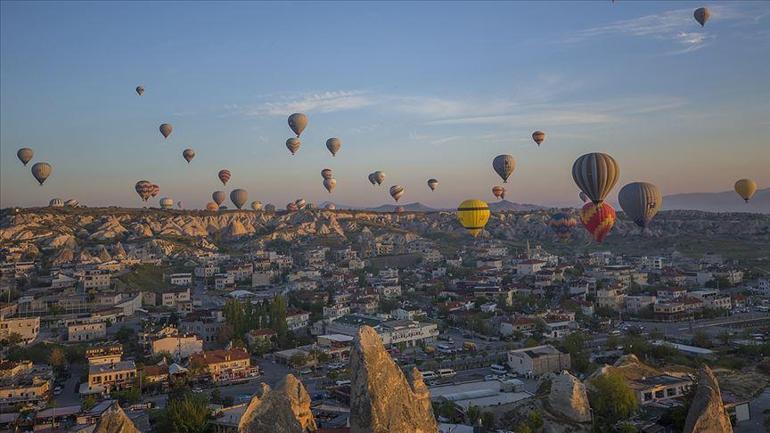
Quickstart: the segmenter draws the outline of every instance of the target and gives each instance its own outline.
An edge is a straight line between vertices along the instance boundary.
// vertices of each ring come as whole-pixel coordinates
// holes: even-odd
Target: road
[[[754,312],[750,312],[712,319],[701,319],[692,321],[670,322],[630,321],[624,321],[629,325],[644,326],[647,332],[657,330],[667,337],[687,337],[691,336],[698,331],[703,331],[712,336],[717,336],[726,330],[734,332],[747,327],[758,326],[765,326],[770,325],[770,313]]]
[[[57,407],[61,407],[79,405],[80,403],[80,399],[78,391],[79,386],[80,374],[85,365],[79,364],[71,364],[69,370],[71,375],[62,387],[62,392],[59,396],[54,396],[54,401]]]
[[[768,388],[750,403],[750,413],[751,419],[738,424],[734,428],[734,433],[752,433],[765,431],[764,422],[769,416],[764,412],[770,410],[770,388]]]

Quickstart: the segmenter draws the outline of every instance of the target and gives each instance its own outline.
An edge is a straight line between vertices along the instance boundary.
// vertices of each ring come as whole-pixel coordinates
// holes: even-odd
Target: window
[[[652,393],[650,392],[645,392],[644,395],[644,401],[648,401],[652,399]]]
[[[656,391],[655,392],[655,397],[658,398],[664,398],[664,391],[662,390],[658,390]]]

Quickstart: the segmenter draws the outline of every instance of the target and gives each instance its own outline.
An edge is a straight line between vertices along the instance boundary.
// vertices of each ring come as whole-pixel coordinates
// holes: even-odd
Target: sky
[[[183,202],[186,208],[202,208],[215,190],[247,189],[250,199],[283,206],[296,198],[363,206],[392,203],[387,187],[398,183],[406,188],[402,203],[421,202],[432,207],[453,207],[466,198],[493,200],[490,187],[502,183],[490,166],[497,154],[513,154],[518,166],[506,185],[510,201],[565,206],[579,204],[571,172],[572,161],[585,152],[608,152],[619,162],[621,177],[610,198],[626,183],[645,180],[659,186],[663,194],[730,190],[737,178],[752,177],[763,189],[770,184],[770,2],[642,2],[621,0],[614,2],[294,2],[276,3],[220,2],[0,2],[0,207],[46,205],[51,197],[74,198],[87,205],[144,206],[132,188],[142,178],[160,185],[160,196]],[[310,116],[298,154],[291,156],[283,143],[292,136],[286,118],[297,110]],[[41,188],[28,169],[39,160],[51,163],[54,172]],[[323,189],[320,169],[332,168],[338,185],[331,196]],[[692,17],[694,8],[707,5],[713,14],[703,29]],[[17,160],[16,150],[30,146],[36,154],[27,168]],[[381,187],[370,186],[366,176],[377,169],[388,175]],[[325,149],[325,139],[335,136],[343,141],[336,158]],[[175,132],[165,141],[157,129],[161,123],[172,123]],[[539,148],[530,137],[534,130],[546,131],[546,140]],[[225,188],[216,177],[222,167],[233,172]],[[180,154],[188,146],[198,153],[189,165]],[[433,193],[425,184],[429,177],[441,182]],[[137,84],[145,87],[144,97],[134,93]]]

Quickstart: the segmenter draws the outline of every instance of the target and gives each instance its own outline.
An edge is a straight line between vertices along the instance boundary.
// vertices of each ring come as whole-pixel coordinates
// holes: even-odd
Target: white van
[[[424,380],[433,380],[439,377],[434,371],[425,371],[420,373],[422,374]]]
[[[452,346],[445,344],[438,344],[436,347],[439,353],[450,354],[454,351]]]
[[[503,375],[507,373],[507,369],[504,366],[496,364],[494,364],[490,366],[490,371],[495,374],[499,375]]]
[[[456,372],[452,369],[447,368],[445,369],[439,369],[437,372],[439,377],[443,378],[452,377],[456,375]]]

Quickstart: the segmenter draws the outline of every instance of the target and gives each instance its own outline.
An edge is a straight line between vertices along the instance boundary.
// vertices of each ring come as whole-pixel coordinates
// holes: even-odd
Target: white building
[[[169,279],[171,284],[177,286],[188,286],[192,284],[192,273],[176,273],[170,275]]]

